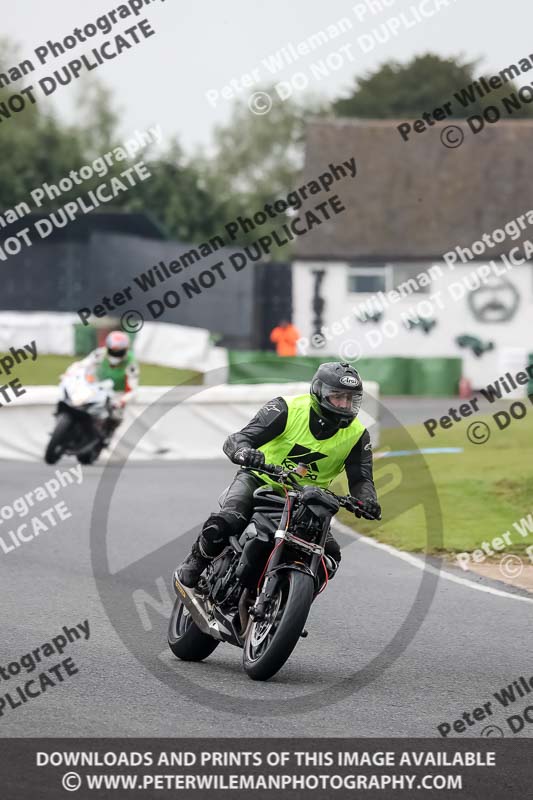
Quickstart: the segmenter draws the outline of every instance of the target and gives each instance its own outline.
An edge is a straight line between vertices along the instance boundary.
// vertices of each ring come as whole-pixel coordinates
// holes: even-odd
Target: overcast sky
[[[326,3],[310,3],[306,0],[271,0],[267,4],[245,0],[230,0],[226,2],[155,0],[137,20],[123,20],[108,37],[102,35],[62,58],[52,61],[30,77],[35,82],[73,58],[146,16],[157,34],[91,73],[112,88],[122,113],[122,134],[160,123],[166,136],[176,134],[187,150],[208,142],[214,125],[228,119],[232,102],[221,98],[214,108],[205,98],[209,89],[221,92],[224,85],[259,68],[260,84],[289,79],[296,72],[303,72],[309,80],[309,88],[331,98],[352,84],[353,77],[374,69],[385,60],[393,58],[403,62],[429,50],[445,56],[463,55],[469,59],[479,59],[484,72],[495,72],[533,52],[529,21],[523,17],[532,14],[524,0],[512,0],[493,4],[487,0],[456,0],[421,22],[415,23],[422,0],[381,0],[382,12],[362,14],[365,1],[330,0]],[[108,0],[91,0],[91,4],[66,0],[20,0],[10,6],[2,21],[2,34],[20,43],[22,57],[33,57],[33,50],[50,39],[58,40],[121,4]],[[261,61],[289,43],[295,45],[345,17],[354,24],[349,32],[334,39],[273,77]],[[341,55],[344,64],[328,78],[318,81],[311,75],[311,66],[348,44],[352,48]],[[398,34],[386,43],[376,43],[373,33],[392,17],[399,17],[402,11],[409,28],[400,23]],[[54,96],[54,104],[63,115],[72,115],[73,88],[61,86]],[[425,0],[424,10],[432,10],[444,0]],[[248,98],[255,88],[243,90],[242,96]],[[367,0],[377,11],[379,0]],[[528,83],[526,74],[519,83]],[[362,46],[357,38],[365,36]]]

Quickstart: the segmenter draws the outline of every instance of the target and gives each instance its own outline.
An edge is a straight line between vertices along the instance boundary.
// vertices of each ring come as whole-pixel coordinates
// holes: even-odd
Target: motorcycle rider
[[[357,370],[346,362],[327,362],[319,367],[312,380],[309,394],[290,398],[278,397],[266,403],[242,430],[229,436],[223,446],[224,452],[233,463],[254,469],[270,462],[291,469],[304,462],[308,469],[307,476],[298,479],[301,485],[311,484],[326,488],[344,469],[347,475],[350,494],[364,502],[356,515],[371,519],[382,518],[373,481],[371,442],[369,434],[357,417],[362,402],[363,386]],[[247,525],[253,510],[253,492],[264,483],[276,486],[276,482],[266,476],[242,470],[237,473],[224,498],[220,511],[210,515],[190,553],[178,568],[178,579],[187,587],[194,587],[208,563],[224,549],[231,535],[239,536]],[[340,561],[342,551],[330,532],[325,547],[325,559],[329,577],[333,577]]]
[[[109,333],[105,341],[105,346],[97,348],[79,363],[84,367],[88,379],[99,382],[108,379],[112,379],[115,396],[110,415],[106,421],[106,444],[123,419],[124,409],[126,405],[133,397],[139,382],[139,369],[138,364],[130,346],[130,340],[127,334],[122,331],[116,330]]]

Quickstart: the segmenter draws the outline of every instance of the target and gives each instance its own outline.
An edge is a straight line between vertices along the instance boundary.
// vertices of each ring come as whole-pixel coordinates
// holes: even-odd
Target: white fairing
[[[114,392],[113,383],[110,379],[100,382],[89,381],[83,368],[74,365],[63,375],[60,385],[60,396],[62,402],[72,407],[98,417],[104,417],[108,416]]]

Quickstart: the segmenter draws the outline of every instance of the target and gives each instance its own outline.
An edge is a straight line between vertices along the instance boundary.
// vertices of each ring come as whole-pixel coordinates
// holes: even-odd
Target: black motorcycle
[[[324,549],[331,521],[341,506],[353,512],[362,505],[361,501],[310,485],[300,486],[296,476],[304,477],[308,470],[303,464],[289,471],[272,464],[253,470],[274,477],[284,495],[268,484],[254,491],[254,511],[249,524],[239,539],[231,537],[228,546],[210,563],[194,590],[182,585],[175,571],[173,578],[176,598],[169,624],[168,644],[175,657],[188,661],[200,661],[209,656],[222,640],[243,649],[243,666],[249,677],[255,680],[268,680],[284,665],[301,637],[306,637],[305,625],[313,600],[327,587],[328,577]]]

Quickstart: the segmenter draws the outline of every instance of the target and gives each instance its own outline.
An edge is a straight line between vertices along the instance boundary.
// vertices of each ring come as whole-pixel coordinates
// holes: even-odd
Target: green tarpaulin
[[[457,394],[462,367],[461,358],[416,359],[412,358],[391,357],[361,359],[354,363],[364,380],[377,381],[380,385],[381,395],[404,395],[449,396]],[[329,360],[336,360],[334,356],[325,355],[321,357],[300,356],[291,358],[287,357],[282,358],[273,352],[263,351],[230,351],[228,352],[229,368],[229,383],[238,384],[272,383],[298,381],[309,381],[320,364]]]

